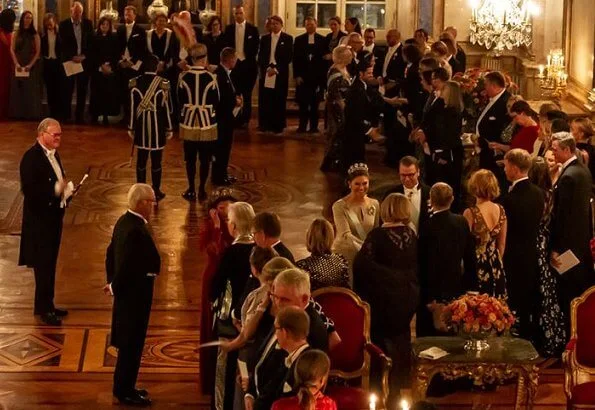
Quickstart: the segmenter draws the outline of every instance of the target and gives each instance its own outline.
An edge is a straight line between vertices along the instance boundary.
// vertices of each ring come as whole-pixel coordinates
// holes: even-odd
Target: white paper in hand
[[[19,78],[27,78],[30,76],[30,72],[23,69],[19,70],[15,68],[15,77]]]
[[[77,63],[73,61],[67,61],[63,63],[64,70],[67,77],[81,73],[84,71],[83,67],[81,63]]]
[[[243,361],[238,359],[238,368],[241,378],[246,379],[250,378],[249,377],[249,375],[246,362]]]
[[[276,74],[271,76],[270,76],[267,74],[265,74],[265,78],[264,85],[265,88],[273,89],[275,88],[276,80]]]
[[[567,250],[567,251],[561,254],[556,260],[560,263],[559,267],[554,267],[559,274],[563,274],[574,267],[580,263],[579,259],[575,255],[571,250]]]
[[[62,197],[60,206],[63,208],[65,207],[69,198],[73,195],[74,189],[74,185],[72,181],[69,181],[65,187],[64,190]]]
[[[449,354],[449,353],[437,347],[432,347],[430,348],[425,350],[419,353],[419,357],[424,359],[435,360],[439,359]]]

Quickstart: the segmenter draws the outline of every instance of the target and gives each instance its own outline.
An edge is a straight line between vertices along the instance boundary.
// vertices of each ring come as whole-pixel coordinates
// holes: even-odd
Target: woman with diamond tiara
[[[350,190],[349,194],[335,202],[332,207],[333,218],[336,229],[336,237],[332,247],[333,252],[341,255],[348,261],[350,268],[350,287],[353,280],[351,268],[355,256],[361,247],[369,232],[379,225],[379,212],[380,206],[378,201],[368,197],[369,183],[369,173],[367,165],[363,163],[355,163],[348,170],[347,182]]]

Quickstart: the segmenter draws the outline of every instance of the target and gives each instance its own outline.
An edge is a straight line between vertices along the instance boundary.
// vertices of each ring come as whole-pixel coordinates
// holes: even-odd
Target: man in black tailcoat
[[[114,296],[111,335],[111,345],[119,350],[114,375],[113,395],[123,404],[147,406],[151,403],[147,391],[135,389],[151,310],[154,281],[160,270],[161,261],[159,253],[147,226],[156,199],[152,188],[146,184],[134,184],[128,192],[128,210],[117,222],[114,228],[112,239],[106,253],[107,286],[103,289]]]
[[[237,57],[236,52],[233,48],[227,47],[220,52],[220,63],[215,72],[217,79],[217,84],[219,91],[219,104],[216,111],[218,128],[217,146],[215,152],[215,161],[213,164],[213,173],[212,180],[215,185],[230,185],[233,181],[230,177],[227,172],[233,139],[234,125],[234,110],[242,105],[241,97],[232,80],[232,74],[237,62]]]
[[[521,149],[511,149],[504,157],[504,171],[508,180],[511,184],[510,192],[502,194],[498,201],[505,209],[507,220],[506,246],[503,261],[506,274],[509,307],[516,312],[519,335],[531,341],[537,333],[538,319],[538,311],[535,307],[539,305],[538,260],[537,235],[545,204],[544,192],[528,180],[528,173],[532,163],[531,155],[526,151]]]
[[[326,81],[327,64],[322,56],[327,52],[326,41],[324,37],[316,32],[317,26],[317,22],[314,17],[308,16],[304,21],[306,33],[296,37],[294,44],[293,67],[293,73],[296,83],[296,99],[299,105],[299,123],[298,132],[304,132],[308,131],[312,133],[318,132],[318,118],[319,104]],[[310,128],[307,130],[308,122]]]
[[[502,159],[502,153],[497,152],[489,148],[489,142],[495,142],[502,143],[501,136],[503,130],[511,121],[506,107],[510,94],[506,89],[505,77],[499,72],[491,72],[485,75],[485,90],[489,98],[489,102],[480,115],[476,125],[476,133],[479,137],[479,145],[481,149],[480,156],[480,167],[493,171],[500,183],[501,190],[505,191],[507,186],[504,173],[502,167],[498,166],[496,160]]]
[[[262,36],[260,43],[260,49],[258,60],[260,72],[259,83],[259,126],[262,131],[268,131],[278,134],[282,132],[286,126],[286,108],[289,80],[289,65],[292,61],[293,49],[293,37],[281,31],[283,26],[283,19],[278,16],[270,16],[271,33]]]
[[[447,183],[439,182],[432,186],[430,193],[430,202],[433,213],[420,232],[418,245],[419,255],[420,278],[424,278],[427,287],[420,289],[420,305],[418,312],[425,312],[417,316],[418,325],[416,329],[418,337],[437,335],[431,312],[437,307],[433,303],[448,303],[469,291],[475,289],[476,267],[475,243],[467,222],[462,215],[454,214],[450,209],[454,199],[453,190]]]
[[[225,45],[235,49],[238,60],[235,69],[233,70],[231,78],[236,88],[242,96],[243,102],[243,108],[241,113],[237,120],[237,124],[241,127],[247,127],[251,117],[252,107],[251,103],[252,97],[252,93],[258,73],[257,57],[260,43],[258,28],[246,21],[243,6],[240,4],[234,7],[234,14],[235,22],[227,26],[224,33],[225,39]]]
[[[61,317],[66,316],[68,311],[54,308],[54,291],[57,260],[60,246],[64,211],[67,198],[72,191],[72,183],[67,183],[60,158],[56,150],[60,146],[62,131],[59,123],[54,119],[46,118],[38,126],[37,142],[24,155],[20,164],[21,189],[24,196],[22,227],[19,260],[19,266],[33,267],[35,278],[35,293],[34,314],[39,315],[44,323],[55,326],[61,324]]]
[[[591,201],[591,186],[592,180],[588,168],[580,164],[576,156],[576,142],[569,132],[561,132],[552,135],[552,150],[557,162],[562,165],[562,171],[554,187],[554,207],[552,213],[552,221],[550,241],[552,265],[559,266],[558,256],[569,250],[577,257],[580,263],[559,276],[559,290],[560,306],[565,315],[567,328],[569,332],[570,304],[573,299],[579,296],[586,290],[595,283],[595,277],[590,249],[590,241],[592,237]]]
[[[146,35],[145,30],[136,23],[136,8],[133,6],[126,6],[124,12],[125,24],[119,26],[117,30],[117,35],[119,62],[118,66],[120,75],[121,83],[120,89],[123,94],[121,99],[124,113],[123,124],[128,124],[130,117],[130,95],[128,86],[131,79],[142,74],[141,68],[143,59],[145,55],[147,46]]]
[[[93,32],[93,26],[91,21],[83,17],[83,7],[81,3],[76,0],[71,7],[71,17],[61,22],[59,26],[59,30],[61,41],[61,59],[62,63],[70,61],[82,64],[84,71],[69,77],[65,77],[62,97],[64,120],[71,121],[71,110],[72,96],[76,82],[76,93],[77,97],[75,115],[75,120],[78,124],[84,122],[84,115],[89,77],[90,61],[88,60]]]

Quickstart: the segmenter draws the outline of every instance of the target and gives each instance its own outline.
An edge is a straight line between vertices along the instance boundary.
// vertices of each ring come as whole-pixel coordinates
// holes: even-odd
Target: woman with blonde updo
[[[468,191],[475,199],[475,205],[465,210],[463,215],[467,220],[475,240],[475,246],[477,262],[478,290],[482,293],[486,293],[494,297],[503,298],[507,297],[505,272],[503,266],[503,258],[505,249],[507,226],[507,220],[504,208],[492,201],[500,195],[498,181],[492,171],[481,169],[472,174],[468,182]]]
[[[327,382],[330,369],[330,360],[326,354],[320,350],[313,349],[303,352],[297,361],[294,374],[295,380],[294,391],[298,394],[295,396],[281,399],[276,401],[272,406],[272,410],[336,410],[337,406],[333,399],[324,395],[323,390]]]
[[[327,122],[327,144],[326,153],[321,168],[322,172],[332,171],[336,171],[340,169],[340,158],[341,148],[340,143],[343,138],[345,121],[344,113],[345,105],[345,96],[351,84],[351,78],[348,71],[348,67],[353,59],[353,54],[350,48],[346,46],[337,46],[332,53],[333,64],[328,72],[327,83],[326,108]]]

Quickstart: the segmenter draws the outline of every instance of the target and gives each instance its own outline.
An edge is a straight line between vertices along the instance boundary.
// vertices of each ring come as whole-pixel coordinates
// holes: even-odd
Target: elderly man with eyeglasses
[[[56,150],[60,145],[62,133],[60,123],[52,118],[45,118],[38,126],[36,143],[24,154],[20,164],[21,187],[24,197],[21,242],[20,246],[19,265],[33,268],[35,277],[35,291],[34,314],[39,315],[45,324],[53,326],[60,326],[62,317],[67,315],[68,311],[54,308],[54,290],[57,260],[61,239],[63,218],[67,199],[73,189],[72,183],[67,181],[60,157]]]

